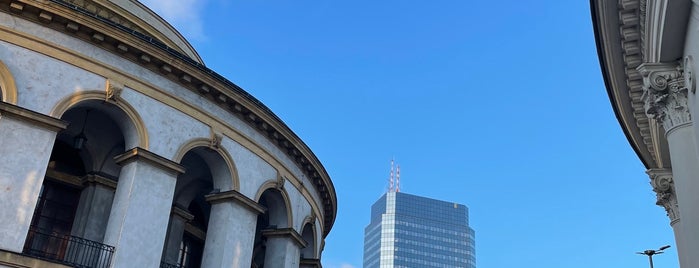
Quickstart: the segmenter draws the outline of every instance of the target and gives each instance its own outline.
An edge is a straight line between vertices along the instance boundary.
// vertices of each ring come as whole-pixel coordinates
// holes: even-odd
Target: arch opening
[[[307,222],[303,227],[301,236],[306,243],[306,247],[301,250],[301,254],[300,259],[317,259],[315,252],[316,252],[315,239],[315,234],[314,227],[312,222]]]
[[[272,252],[268,252],[268,247],[267,242],[268,238],[263,235],[264,231],[269,230],[280,229],[289,227],[287,204],[282,192],[279,189],[271,188],[264,191],[260,196],[258,204],[266,208],[265,212],[258,215],[253,246],[252,267],[256,267],[260,268],[265,267],[265,263],[269,262],[268,259],[273,254],[279,254]]]
[[[0,101],[12,104],[17,104],[17,91],[14,79],[8,68],[0,60]]]
[[[173,201],[173,212],[170,218],[162,259],[162,263],[184,267],[200,267],[204,260],[207,240],[214,239],[207,236],[210,219],[218,215],[211,215],[211,205],[206,199],[206,195],[216,192],[234,189],[231,177],[231,173],[225,160],[219,153],[206,147],[195,147],[186,152],[179,163],[188,171],[178,176]]]
[[[84,241],[82,245],[93,243],[103,243],[106,227],[109,217],[120,170],[113,157],[125,151],[123,133],[116,122],[125,118],[117,116],[118,108],[111,105],[93,101],[88,101],[70,108],[60,118],[69,122],[69,126],[57,134],[51,154],[37,205],[34,212],[24,250],[27,254],[89,267],[100,265],[100,258],[84,258],[90,248],[73,243],[57,243],[56,238],[62,241],[66,239]]]

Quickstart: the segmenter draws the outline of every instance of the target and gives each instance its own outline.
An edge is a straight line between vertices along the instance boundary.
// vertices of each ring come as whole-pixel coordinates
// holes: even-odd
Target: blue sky
[[[404,1],[335,1],[285,0],[247,1],[203,0],[162,1],[150,0],[145,3],[169,21],[191,41],[207,65],[260,99],[291,127],[319,157],[333,180],[339,201],[338,216],[326,243],[322,264],[327,268],[362,267],[363,229],[369,222],[369,207],[387,188],[391,157],[401,165],[401,191],[466,204],[470,209],[470,224],[476,231],[477,266],[481,268],[518,267],[648,267],[647,257],[633,253],[667,244],[674,246],[654,259],[657,268],[678,267],[673,235],[663,208],[658,207],[643,167],[626,140],[612,112],[600,71],[587,1]]]

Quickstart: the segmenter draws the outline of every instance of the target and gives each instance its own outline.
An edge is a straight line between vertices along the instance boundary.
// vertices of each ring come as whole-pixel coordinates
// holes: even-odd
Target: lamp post
[[[638,254],[646,255],[649,257],[650,267],[650,268],[654,268],[652,256],[657,254],[661,254],[665,252],[662,251],[670,247],[670,245],[666,245],[661,247],[657,250],[649,249],[650,250],[645,250],[642,252],[635,252]]]

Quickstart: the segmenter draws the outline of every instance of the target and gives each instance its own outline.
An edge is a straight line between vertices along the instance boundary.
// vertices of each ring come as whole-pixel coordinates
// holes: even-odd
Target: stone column
[[[177,264],[179,257],[180,245],[182,241],[186,223],[192,220],[194,216],[186,210],[177,206],[173,206],[168,226],[168,229],[165,242],[163,256],[162,258],[164,262],[171,264]]]
[[[211,210],[201,267],[205,268],[212,267],[250,267],[252,258],[256,224],[258,214],[264,213],[265,208],[235,190],[207,195],[206,200],[211,203]],[[278,267],[273,265],[264,265],[267,267]]]
[[[651,169],[646,172],[649,176],[651,180],[650,184],[653,188],[653,190],[656,194],[657,200],[656,204],[664,208],[668,217],[675,236],[677,249],[680,262],[686,256],[685,247],[679,245],[683,245],[682,241],[679,208],[674,183],[673,184],[672,170],[668,169]]]
[[[115,161],[122,166],[118,183],[105,235],[105,244],[116,247],[112,261],[112,267],[159,267],[172,203],[177,176],[186,170],[180,165],[141,148],[134,148],[121,155],[115,157]]]
[[[82,180],[85,187],[82,191],[71,234],[78,237],[102,243],[104,238],[105,231],[110,213],[117,182],[114,180],[98,174],[88,174]]]
[[[682,69],[678,62],[671,63],[643,63],[638,69],[644,78],[644,92],[642,98],[644,102],[647,115],[662,124],[665,130],[669,148],[672,167],[672,179],[674,186],[678,213],[675,217],[682,216],[681,224],[674,228],[681,267],[699,267],[699,255],[693,253],[699,252],[699,225],[699,181],[699,162],[690,112],[688,105],[688,91],[686,87]]]
[[[35,208],[57,132],[66,128],[66,122],[13,105],[0,101],[0,156],[4,159],[0,161],[0,203],[3,207],[0,212],[0,249],[13,252],[21,253],[25,242]]]
[[[301,235],[292,228],[283,228],[281,229],[267,229],[262,231],[262,235],[267,239],[266,241],[265,262],[264,260],[265,267],[296,268],[300,266],[300,248],[307,246]]]

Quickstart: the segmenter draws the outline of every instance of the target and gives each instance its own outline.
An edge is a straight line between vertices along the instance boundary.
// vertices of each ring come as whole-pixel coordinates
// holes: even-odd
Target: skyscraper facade
[[[393,268],[444,267],[475,268],[475,232],[468,224],[468,208],[464,205],[398,192],[388,192],[372,205],[371,214],[371,221],[365,229],[363,268]]]

